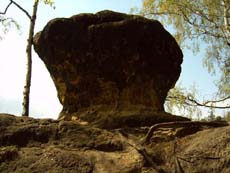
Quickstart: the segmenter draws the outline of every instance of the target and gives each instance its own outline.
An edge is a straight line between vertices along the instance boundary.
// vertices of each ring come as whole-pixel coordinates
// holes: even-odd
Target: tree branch
[[[227,4],[224,0],[223,2],[224,8],[223,13],[224,11],[224,18],[223,16],[224,20],[224,27],[226,31],[226,41],[229,46],[230,34],[229,25],[229,21],[227,17],[228,12],[229,8],[228,10],[226,3]]]
[[[222,102],[226,100],[230,99],[230,95],[226,97],[218,100],[212,101],[208,101],[204,103],[206,104],[211,103],[215,103]]]
[[[206,10],[196,9],[195,9],[191,7],[186,4],[182,3],[176,3],[175,5],[178,10],[176,11],[169,11],[171,10],[166,11],[156,12],[157,11],[146,13],[145,11],[145,14],[146,16],[151,15],[155,15],[164,16],[171,15],[182,16],[189,25],[193,26],[198,29],[200,33],[199,35],[200,35],[204,34],[218,39],[222,39],[228,44],[230,44],[229,37],[230,35],[227,33],[230,33],[228,29],[227,30],[225,26],[222,26],[216,22],[217,17],[218,19],[222,16],[206,14],[204,11]],[[200,18],[205,19],[206,23],[208,23],[211,25],[207,25],[204,23],[201,24],[197,23],[197,20],[192,20],[193,18],[197,19]],[[189,11],[189,17],[186,13],[186,11]],[[218,33],[214,31],[219,30],[219,33]]]
[[[10,2],[6,7],[4,11],[5,12],[0,12],[1,15],[5,15],[7,11],[9,8],[13,3],[11,0]]]
[[[208,105],[211,104],[222,102],[227,100],[230,99],[230,96],[228,96],[224,98],[218,100],[208,101],[207,101],[203,103],[201,103],[194,99],[188,96],[187,97],[183,96],[168,96],[166,100],[167,102],[169,98],[170,99],[176,99],[181,100],[181,99],[185,100],[184,103],[185,104],[189,106],[197,106],[211,108],[222,109],[226,109],[230,108],[230,105],[224,106],[218,106]]]
[[[151,157],[147,152],[145,148],[143,146],[139,147],[141,146],[136,146],[128,142],[126,143],[128,144],[135,149],[138,153],[142,155],[146,162],[153,168],[154,168],[155,172],[160,173],[162,172],[161,169],[159,169],[156,163],[154,163]]]
[[[25,13],[27,17],[31,20],[32,18],[30,14],[22,7],[17,3],[15,1],[11,0],[9,1],[12,3],[17,7],[23,12]]]
[[[5,12],[0,12],[0,15],[5,15],[7,12],[10,6],[13,4],[23,12],[25,13],[27,17],[31,20],[32,17],[31,16],[25,9],[13,0],[10,0],[9,4],[7,5],[4,11]]]
[[[185,20],[185,22],[186,22],[192,26],[194,26],[195,27],[200,29],[198,30],[202,32],[198,35],[204,34],[217,38],[221,38],[226,39],[226,37],[225,33],[222,28],[222,27],[218,25],[215,21],[207,17],[206,15],[199,11],[197,12],[191,9],[186,7],[182,8],[183,7],[179,7],[179,9],[182,15]],[[213,24],[214,25],[213,27],[202,24],[202,26],[193,21],[190,20],[188,16],[184,13],[184,8],[186,8],[192,13],[192,14],[197,15],[202,18],[207,19],[205,20]],[[210,29],[208,30],[205,28],[210,28],[219,29],[223,34],[223,35],[215,33],[215,32],[210,31]]]
[[[210,36],[213,37],[220,38],[224,39],[227,44],[229,45],[230,33],[229,28],[228,30],[229,25],[224,24],[224,26],[223,27],[215,22],[216,18],[223,18],[220,16],[216,15],[212,15],[204,13],[204,10],[196,9],[195,11],[194,9],[189,7],[186,4],[184,7],[183,5],[181,9],[180,7],[180,12],[181,10],[182,14],[186,20],[189,24],[198,28],[205,34]],[[211,26],[206,26],[202,24],[204,26],[202,27],[194,22],[193,22],[183,13],[185,8],[189,10],[193,15],[198,15],[199,17],[204,19],[211,24],[215,25],[213,27],[214,31],[218,29],[219,29],[222,34],[218,34],[214,32],[212,32],[212,29],[207,30],[206,28],[211,28]],[[226,18],[227,12],[225,15],[224,13],[224,18]],[[225,2],[224,5],[224,10],[226,10],[225,7]],[[223,21],[226,22],[226,20]],[[211,17],[208,17],[209,16]]]
[[[142,145],[143,144],[149,143],[151,138],[153,135],[154,131],[155,131],[159,128],[175,128],[192,126],[197,125],[201,126],[218,127],[228,126],[229,124],[226,122],[218,122],[220,121],[214,122],[216,121],[208,122],[192,121],[176,121],[174,122],[167,122],[156,124],[150,127],[150,128],[146,135],[141,141]]]
[[[146,16],[151,15],[161,16],[159,15],[175,15],[180,16],[180,14],[178,13],[167,11],[168,12],[164,11],[163,11],[161,12],[151,12],[143,14]]]
[[[227,97],[219,100],[211,101],[207,101],[203,103],[201,103],[197,101],[196,100],[189,97],[187,97],[187,100],[194,103],[195,105],[193,106],[201,106],[211,108],[225,109],[230,108],[230,106],[219,106],[207,105],[210,104],[222,102],[226,100],[230,99],[230,96]]]

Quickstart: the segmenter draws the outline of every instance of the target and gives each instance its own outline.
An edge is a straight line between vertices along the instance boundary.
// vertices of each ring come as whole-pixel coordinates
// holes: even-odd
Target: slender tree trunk
[[[227,42],[227,44],[230,44],[230,27],[229,20],[228,16],[230,8],[229,4],[224,0],[223,0],[224,12],[224,16],[223,14],[224,20],[224,27],[226,31],[226,35],[225,35]]]
[[[27,67],[26,80],[23,93],[23,101],[22,106],[23,104],[22,116],[29,116],[29,112],[30,94],[31,79],[32,73],[32,50],[33,40],[35,24],[37,11],[39,0],[34,0],[33,11],[30,22],[29,36],[28,36],[26,52],[27,56]]]

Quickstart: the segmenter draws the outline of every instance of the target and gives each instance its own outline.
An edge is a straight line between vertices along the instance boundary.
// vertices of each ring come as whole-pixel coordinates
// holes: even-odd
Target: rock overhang
[[[168,33],[158,21],[147,19],[141,16],[131,15],[109,11],[102,11],[95,14],[81,14],[73,16],[69,18],[60,18],[52,20],[47,24],[43,30],[35,36],[34,41],[35,49],[45,64],[50,73],[58,92],[58,97],[63,106],[62,115],[67,116],[66,112],[70,113],[87,112],[94,111],[98,108],[109,111],[117,109],[124,110],[130,110],[140,107],[146,107],[156,111],[163,111],[163,105],[168,92],[175,84],[181,72],[182,52],[174,38]]]

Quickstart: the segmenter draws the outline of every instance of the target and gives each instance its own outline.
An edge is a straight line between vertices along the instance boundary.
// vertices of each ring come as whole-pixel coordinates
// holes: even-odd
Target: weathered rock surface
[[[36,34],[34,41],[35,49],[45,64],[50,73],[58,92],[58,97],[64,108],[59,118],[69,119],[73,116],[84,118],[85,116],[94,115],[96,111],[98,115],[104,115],[123,114],[133,112],[140,114],[140,110],[152,110],[148,112],[155,112],[164,111],[163,106],[168,90],[173,87],[179,76],[181,71],[182,53],[174,38],[168,33],[158,21],[147,19],[139,16],[123,14],[110,11],[103,11],[95,14],[82,14],[76,15],[70,18],[59,18],[50,21],[40,33]]]
[[[230,172],[230,127],[213,128],[201,127],[193,133],[184,131],[183,136],[177,134],[182,128],[160,128],[156,130],[149,143],[141,146],[139,142],[148,131],[148,127],[130,128],[124,128],[113,130],[105,130],[98,128],[82,125],[75,121],[60,121],[48,119],[38,119],[18,117],[6,114],[0,114],[0,173],[39,173],[43,172],[58,173],[151,173],[160,172],[169,173],[182,171],[192,173],[211,173],[226,173]],[[154,168],[147,159],[151,159],[156,166]],[[142,154],[145,150],[145,156]]]

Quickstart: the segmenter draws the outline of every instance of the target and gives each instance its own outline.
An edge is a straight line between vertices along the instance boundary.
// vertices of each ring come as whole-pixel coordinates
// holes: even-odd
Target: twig
[[[154,131],[155,131],[159,128],[163,128],[161,127],[168,128],[173,128],[171,127],[175,128],[187,126],[192,126],[197,125],[204,126],[217,127],[228,126],[229,124],[227,122],[223,121],[224,122],[216,121],[208,122],[192,121],[174,121],[176,122],[171,122],[159,123],[152,126],[150,128],[146,135],[141,141],[142,145],[143,144],[149,143],[150,140],[153,135]]]
[[[10,0],[11,2],[12,3],[22,11],[23,11],[30,20],[32,19],[31,15],[21,6],[19,4],[12,0]]]
[[[216,106],[208,105],[206,104],[215,103],[222,102],[226,100],[230,99],[230,96],[226,97],[222,99],[213,101],[207,101],[203,103],[199,103],[199,102],[189,97],[187,97],[188,100],[194,103],[198,106],[202,106],[212,108],[216,108],[223,109],[230,108],[230,106]]]
[[[185,172],[180,162],[176,156],[175,157],[175,162],[176,166],[178,169],[178,171],[176,172],[181,173],[185,173]]]
[[[1,15],[5,15],[7,12],[10,6],[13,4],[23,12],[25,13],[27,17],[31,20],[32,18],[30,14],[21,6],[16,2],[14,0],[10,0],[9,4],[7,5],[4,11],[5,12],[0,12]]]
[[[157,173],[161,173],[162,171],[163,170],[159,169],[147,152],[145,148],[145,146],[144,148],[141,144],[141,146],[138,144],[134,144],[130,143],[127,137],[125,135],[125,139],[126,143],[136,150],[138,153],[142,155],[144,159]],[[124,137],[122,133],[119,133],[120,137],[122,138]]]
[[[220,157],[210,156],[205,156],[204,159],[217,160],[222,159]]]
[[[186,159],[187,158],[184,158],[177,156],[177,159],[179,159],[183,161],[191,164],[191,163],[195,163],[191,161]]]
[[[153,161],[151,157],[149,155],[144,147],[141,147],[135,146],[132,144],[128,142],[126,143],[128,144],[132,147],[139,153],[144,157],[145,161],[147,161],[147,162],[151,167],[155,169],[156,172],[157,170],[157,173],[161,173],[161,171]]]
[[[210,108],[225,109],[230,108],[230,106],[219,106],[207,105],[209,104],[222,102],[226,100],[230,99],[230,95],[226,97],[218,100],[208,101],[207,101],[203,103],[201,103],[194,99],[190,97],[187,97],[183,96],[185,100],[184,104],[188,105],[189,106],[197,106]],[[167,102],[170,99],[181,99],[181,97],[179,96],[168,96],[166,100]]]
[[[11,0],[10,2],[6,7],[4,11],[5,12],[0,12],[1,15],[5,15],[8,9],[13,3]]]

